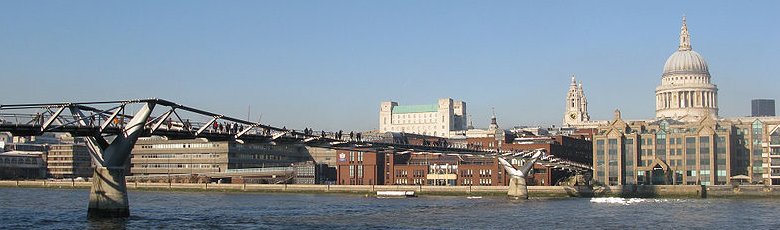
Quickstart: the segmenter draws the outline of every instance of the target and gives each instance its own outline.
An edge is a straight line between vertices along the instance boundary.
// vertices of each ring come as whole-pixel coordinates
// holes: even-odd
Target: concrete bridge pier
[[[526,179],[523,177],[511,177],[509,184],[508,194],[507,194],[509,198],[514,199],[528,199],[528,191],[526,183]]]
[[[528,199],[528,191],[527,187],[526,178],[533,166],[544,153],[541,151],[537,150],[537,152],[518,169],[517,169],[504,159],[500,157],[498,157],[499,162],[502,164],[506,171],[508,176],[510,176],[510,180],[508,192],[507,194],[510,199]]]
[[[133,148],[137,140],[145,128],[145,125],[155,105],[154,103],[146,103],[123,128],[123,132],[115,137],[110,143],[103,137],[99,135],[85,138],[93,160],[97,166],[92,177],[93,182],[90,193],[88,212],[88,217],[129,217],[129,206],[125,176],[125,166],[129,159]],[[71,107],[71,112],[82,124],[86,126],[85,117],[78,107]],[[110,124],[118,114],[118,111],[106,120],[102,127],[104,127]]]
[[[88,217],[129,217],[129,206],[125,176],[125,167],[96,167],[92,178],[93,182],[90,192],[88,211]]]

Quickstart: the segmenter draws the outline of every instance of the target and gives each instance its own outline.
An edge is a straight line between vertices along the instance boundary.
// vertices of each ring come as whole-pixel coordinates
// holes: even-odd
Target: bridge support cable
[[[186,121],[179,116],[179,115],[175,110],[175,109],[170,110],[173,111],[173,116],[174,114],[180,123],[184,124],[184,131],[185,129],[188,133],[192,133],[192,129],[191,125],[193,125],[188,121],[190,120],[186,120]]]
[[[198,136],[212,125],[220,118],[223,116],[219,115],[216,115],[218,116],[215,116],[208,122],[203,125],[195,134],[195,136]]]
[[[62,107],[61,107],[55,112],[52,115],[41,127],[41,132],[45,131],[54,121],[58,120],[58,118],[63,111],[66,107],[64,106]],[[43,118],[41,114],[41,119]]]
[[[107,117],[103,124],[100,126],[100,130],[101,132],[107,128],[117,117],[122,110],[124,109],[125,105],[126,104],[123,104],[119,106],[114,108],[116,110],[108,117]]]
[[[258,127],[258,124],[252,124],[242,130],[241,130],[233,137],[236,139],[238,139],[249,131],[256,127]]]
[[[109,144],[98,132],[97,134],[91,137],[84,137],[85,142],[86,140],[86,145],[89,150],[90,154],[91,154],[93,163],[97,166],[104,165],[103,152],[104,149],[108,148]],[[77,107],[69,107],[70,110],[73,117],[80,121],[81,124],[86,124],[86,122],[81,118],[85,117],[81,110]]]
[[[175,110],[175,108],[173,108],[166,112],[162,115],[157,118],[157,122],[153,125],[150,131],[150,133],[154,133],[170,116]]]

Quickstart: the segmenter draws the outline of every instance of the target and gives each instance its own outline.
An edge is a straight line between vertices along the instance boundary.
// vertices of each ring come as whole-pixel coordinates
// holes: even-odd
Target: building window
[[[778,129],[770,135],[770,144],[773,145],[780,145],[780,129]]]
[[[617,185],[618,175],[620,175],[620,172],[618,168],[618,143],[617,139],[608,139],[608,149],[609,169],[609,173],[608,171],[610,185]]]
[[[701,137],[699,138],[700,144],[699,142],[700,148],[699,155],[700,163],[700,167],[703,169],[710,169],[710,137]]]
[[[763,151],[761,146],[763,141],[762,139],[763,131],[763,125],[760,120],[757,120],[752,123],[752,138],[751,142],[752,142],[751,150],[752,152],[750,161],[752,164],[753,181],[760,181],[762,178],[763,169],[762,164],[763,163],[762,156]]]
[[[696,162],[696,138],[694,137],[687,137],[686,140],[685,149],[686,163],[687,167],[688,165],[690,168],[689,169],[695,168]],[[689,166],[695,166],[693,167]]]
[[[598,181],[602,181],[606,178],[604,178],[606,169],[605,164],[605,145],[604,147],[605,141],[602,139],[598,139],[600,140],[596,140],[596,170],[597,176],[596,180]]]
[[[657,133],[656,144],[656,149],[655,153],[658,158],[665,161],[666,159],[666,135],[663,131],[658,134]]]

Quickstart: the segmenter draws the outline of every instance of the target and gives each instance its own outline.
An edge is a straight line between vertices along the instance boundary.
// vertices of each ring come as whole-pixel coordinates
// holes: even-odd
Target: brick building
[[[491,149],[503,151],[527,151],[539,149],[544,149],[547,153],[563,159],[584,164],[592,164],[592,143],[590,140],[591,136],[587,132],[581,132],[575,136],[566,136],[562,135],[552,136],[519,137],[514,139],[510,136],[505,140],[490,137],[472,138],[467,138],[465,141],[467,147],[472,149],[487,150]],[[527,181],[528,185],[537,185],[546,186],[555,185],[563,179],[570,177],[573,173],[564,170],[538,164],[533,167],[533,172],[529,177]]]
[[[338,150],[337,184],[346,185],[367,185],[374,184],[397,185],[457,186],[500,186],[509,184],[505,171],[496,159],[491,157],[471,157],[424,153],[426,154],[408,153],[396,154],[390,151],[378,152],[371,150],[357,151]]]
[[[385,184],[385,177],[383,176],[386,172],[385,166],[386,166],[385,160],[387,155],[392,155],[392,153],[384,152],[366,149],[367,150],[348,151],[350,150],[337,150],[337,165],[336,174],[337,184],[344,185],[366,185]]]

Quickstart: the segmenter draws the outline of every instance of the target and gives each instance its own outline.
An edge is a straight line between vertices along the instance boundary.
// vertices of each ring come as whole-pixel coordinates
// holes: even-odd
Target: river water
[[[470,199],[464,196],[426,196],[414,198],[384,199],[344,194],[296,194],[129,191],[131,217],[115,219],[90,219],[85,216],[89,190],[27,188],[0,188],[0,229],[151,229],[386,229],[563,229],[586,228],[612,229],[641,228],[673,229],[684,228],[713,229],[739,229],[749,227],[755,229],[780,229],[780,199],[635,199],[605,198],[532,199],[524,201],[511,201],[499,196]]]

